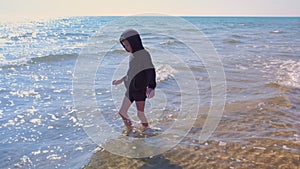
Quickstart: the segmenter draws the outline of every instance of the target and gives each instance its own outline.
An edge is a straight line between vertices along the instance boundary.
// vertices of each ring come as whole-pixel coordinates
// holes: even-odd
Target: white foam
[[[52,160],[59,160],[63,157],[58,156],[60,155],[54,154],[52,154],[48,156],[47,155],[47,159]]]
[[[41,152],[41,150],[39,150],[31,152],[31,154],[35,155],[39,155]]]
[[[43,150],[43,151],[41,152],[45,154],[49,152],[49,150]]]
[[[53,120],[58,120],[58,118],[53,114],[48,113],[49,117],[50,115]]]
[[[20,97],[24,98],[22,97],[30,97],[28,96],[34,97],[38,99],[39,98],[41,98],[41,95],[33,89],[31,89],[27,91],[26,90],[22,91],[14,91],[10,92],[11,95]]]
[[[156,75],[156,80],[157,82],[161,82],[173,77],[174,77],[177,71],[169,65],[165,64],[157,66],[156,71],[157,77]]]
[[[74,117],[72,116],[68,119],[74,123],[78,122],[76,121],[78,120]]]
[[[16,116],[21,119],[25,116],[22,115],[18,115]]]
[[[289,61],[283,61],[281,65],[280,64],[280,69],[277,74],[278,74],[278,82],[282,85],[294,88],[300,88],[300,62],[295,61],[291,60],[287,60]]]
[[[282,31],[280,30],[274,30],[269,33],[276,33],[274,34],[278,33],[282,33]]]
[[[37,75],[31,75],[31,78],[35,80],[35,81],[39,81],[39,76]]]
[[[81,146],[78,147],[74,150],[79,151],[83,151],[83,147]]]
[[[62,91],[62,89],[57,89],[52,91],[55,93],[61,93]]]
[[[30,115],[34,115],[36,111],[37,113],[38,110],[33,106],[32,105],[31,109],[27,109],[27,111]]]
[[[274,59],[276,60],[272,60],[267,63],[264,63],[264,64],[266,71],[264,72],[269,72],[271,71],[275,76],[275,81],[280,85],[293,88],[300,88],[300,61],[290,60],[282,60]]]
[[[14,165],[15,168],[26,168],[25,165],[30,165],[31,166],[33,164],[31,160],[28,156],[24,155],[24,156],[20,158],[19,162]]]
[[[36,119],[31,119],[30,122],[37,125],[41,125],[42,122],[41,119],[35,118]]]
[[[35,81],[46,80],[48,79],[48,77],[43,75],[33,75],[35,74],[31,75],[31,78],[35,80]]]
[[[11,125],[15,125],[15,124],[14,120],[8,120],[7,124]]]
[[[30,59],[26,58],[24,58],[13,60],[7,60],[3,57],[1,57],[0,60],[0,67],[5,66],[18,66],[27,64]]]
[[[176,43],[178,41],[172,40],[168,40],[166,41],[160,42],[160,45],[170,45]]]

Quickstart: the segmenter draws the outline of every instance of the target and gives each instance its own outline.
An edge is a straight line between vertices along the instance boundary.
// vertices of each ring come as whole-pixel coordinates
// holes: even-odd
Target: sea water
[[[76,62],[82,51],[87,46],[89,39],[106,25],[121,17],[70,17],[44,20],[32,19],[20,21],[0,22],[0,155],[0,168],[80,168],[88,163],[97,145],[90,139],[83,129],[82,123],[77,119],[72,97],[74,92],[72,86]],[[252,138],[274,140],[293,140],[299,142],[300,78],[300,18],[294,17],[289,18],[285,17],[182,17],[187,21],[195,25],[212,44],[221,60],[226,76],[226,107],[219,127],[212,136],[210,140],[222,140],[221,145],[226,145],[227,142]],[[207,115],[208,108],[211,103],[211,86],[208,72],[201,60],[192,60],[181,42],[166,36],[161,36],[156,32],[146,32],[144,28],[137,25],[130,25],[140,31],[145,47],[149,50],[157,70],[158,91],[164,91],[166,96],[157,99],[168,99],[168,104],[156,105],[157,112],[162,113],[158,116],[152,115],[151,121],[162,128],[169,128],[175,120],[180,110],[180,89],[174,80],[176,76],[180,76],[180,71],[192,71],[197,81],[198,91],[201,98],[199,115]],[[103,44],[113,40],[115,46],[107,53],[110,58],[101,63],[95,77],[95,93],[98,105],[103,112],[106,120],[117,130],[122,128],[122,123],[117,114],[117,106],[114,106],[114,101],[120,102],[122,98],[111,98],[113,90],[123,91],[123,87],[111,88],[111,81],[122,74],[112,76],[121,61],[128,61],[128,55],[119,44],[118,38],[121,32],[97,38]],[[178,65],[164,50],[168,49],[180,56],[190,69],[186,70]],[[188,137],[192,139],[198,139],[201,128],[194,127]],[[183,28],[176,33],[184,34],[188,31]],[[155,17],[144,17],[148,21],[155,20]],[[152,25],[158,29],[168,31],[158,25]],[[187,140],[181,144],[193,144]],[[299,148],[290,150],[299,153]],[[193,100],[186,100],[190,104],[194,104]],[[265,149],[264,145],[260,145],[259,149]],[[153,113],[149,107],[145,110]],[[103,52],[100,45],[98,51]],[[287,145],[282,149],[289,149]],[[133,108],[130,112],[135,113]]]

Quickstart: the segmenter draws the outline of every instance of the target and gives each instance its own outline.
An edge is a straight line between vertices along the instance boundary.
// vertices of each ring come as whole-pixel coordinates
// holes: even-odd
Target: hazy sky
[[[92,16],[111,15],[132,15],[146,13],[158,13],[170,15],[189,15],[212,16],[300,16],[300,0],[105,0],[107,1],[101,0],[0,0],[0,17],[8,19],[10,17],[46,17],[69,16],[87,16],[94,15]]]

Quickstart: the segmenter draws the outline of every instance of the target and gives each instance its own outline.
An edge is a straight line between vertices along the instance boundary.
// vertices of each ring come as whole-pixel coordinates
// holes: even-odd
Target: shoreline
[[[143,169],[145,168],[178,169],[185,168],[183,169],[202,168],[254,168],[284,168],[297,169],[300,165],[300,153],[298,147],[300,147],[300,140],[296,141],[290,140],[290,141],[253,138],[246,141],[249,143],[216,141],[211,140],[201,144],[193,140],[193,146],[180,144],[163,154],[152,157],[136,159],[124,157],[112,154],[102,149],[102,150],[95,152],[88,164],[83,167],[83,169],[110,168],[121,168]]]
[[[261,101],[246,103],[239,102],[228,104],[218,127],[208,141],[204,142],[199,142],[199,136],[207,115],[199,115],[193,127],[188,134],[179,144],[168,151],[156,156],[137,159],[124,157],[112,154],[104,149],[101,149],[93,154],[88,164],[83,167],[83,169],[115,168],[126,169],[128,168],[133,169],[190,169],[201,168],[205,169],[210,168],[236,168],[240,169],[257,168],[282,168],[297,169],[300,165],[300,133],[296,129],[297,123],[295,127],[285,124],[281,124],[276,114],[283,113],[274,107],[284,107],[288,109],[292,107],[290,102],[283,97],[277,97],[273,99],[264,100],[264,105],[259,104]],[[204,107],[202,111],[208,110],[208,107]]]

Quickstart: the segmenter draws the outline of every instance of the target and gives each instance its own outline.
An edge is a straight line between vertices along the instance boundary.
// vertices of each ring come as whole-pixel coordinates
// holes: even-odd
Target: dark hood
[[[130,44],[132,49],[132,53],[136,52],[140,50],[143,50],[144,48],[142,44],[142,42],[139,34],[136,30],[132,29],[129,29],[125,31],[121,34],[119,41],[120,40],[121,43],[122,41],[127,39]],[[125,48],[123,45],[124,44],[120,43],[122,44],[122,46]]]

